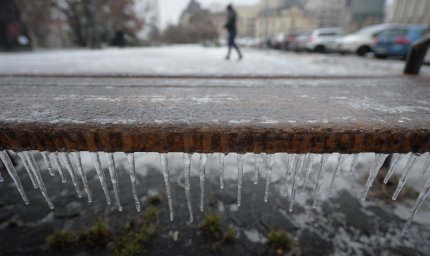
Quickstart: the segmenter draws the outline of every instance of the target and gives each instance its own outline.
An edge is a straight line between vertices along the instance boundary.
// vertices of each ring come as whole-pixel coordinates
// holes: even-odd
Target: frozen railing
[[[20,160],[33,185],[39,189],[50,207],[54,208],[40,172],[47,171],[53,175],[56,170],[64,183],[69,175],[79,197],[85,192],[91,202],[91,188],[87,185],[86,174],[81,162],[82,155],[89,152],[108,204],[112,202],[107,191],[107,179],[103,171],[101,157],[106,160],[118,210],[122,210],[119,194],[114,152],[125,152],[129,171],[136,208],[140,208],[135,182],[134,152],[160,152],[160,167],[164,178],[170,215],[173,220],[173,210],[170,188],[170,171],[167,152],[183,152],[183,165],[187,203],[191,222],[193,218],[190,197],[190,176],[191,154],[199,154],[200,210],[203,210],[206,161],[209,156],[219,158],[220,187],[223,187],[223,159],[225,154],[237,152],[237,205],[241,205],[241,193],[245,154],[254,156],[255,181],[258,182],[260,169],[265,170],[266,186],[263,201],[269,201],[272,168],[276,153],[282,153],[285,160],[283,194],[290,197],[288,209],[293,210],[297,189],[305,186],[312,168],[317,170],[316,186],[313,196],[313,207],[317,206],[322,182],[326,172],[326,164],[329,159],[335,163],[330,185],[332,191],[339,173],[353,170],[357,159],[363,152],[371,152],[368,178],[362,196],[364,200],[387,156],[391,154],[391,164],[385,182],[389,180],[395,169],[404,169],[392,199],[396,199],[411,173],[419,169],[425,174],[429,163],[430,140],[430,116],[428,79],[399,77],[393,78],[308,78],[267,77],[230,79],[216,77],[111,77],[11,76],[0,79],[0,139],[1,159],[20,192],[25,203],[29,203],[19,177],[25,174],[17,172],[9,156]],[[407,222],[404,231],[430,191],[430,179],[423,187]],[[39,166],[33,157],[40,153],[47,166]]]

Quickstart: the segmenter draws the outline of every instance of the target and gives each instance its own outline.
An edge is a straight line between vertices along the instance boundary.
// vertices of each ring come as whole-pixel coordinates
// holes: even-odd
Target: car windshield
[[[356,32],[356,34],[365,35],[373,35],[373,34],[378,32],[379,31],[385,27],[383,26],[370,26],[372,27],[367,27]]]

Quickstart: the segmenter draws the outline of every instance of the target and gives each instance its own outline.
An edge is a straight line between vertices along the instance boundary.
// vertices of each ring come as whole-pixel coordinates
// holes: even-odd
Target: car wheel
[[[387,55],[381,54],[375,54],[375,57],[379,59],[386,59],[387,57]]]
[[[320,53],[321,53],[325,52],[325,47],[323,45],[319,45],[315,47],[314,51]]]
[[[356,54],[357,52],[357,55],[362,56],[364,56],[370,52],[371,52],[371,51],[370,47],[366,46],[362,46],[357,50]]]

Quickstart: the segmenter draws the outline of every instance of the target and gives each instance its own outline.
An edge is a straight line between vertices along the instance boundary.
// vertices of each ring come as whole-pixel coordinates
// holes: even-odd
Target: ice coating
[[[129,169],[129,174],[132,188],[132,192],[135,203],[135,206],[138,213],[139,211],[140,213],[141,209],[139,198],[137,193],[136,184],[136,179],[135,164],[135,160],[134,153],[127,153],[126,155],[128,163]]]
[[[244,164],[245,154],[238,154],[237,157],[238,179],[237,177],[237,206],[240,207],[241,203],[241,193],[243,176],[243,172]]]
[[[72,165],[71,161],[69,157],[68,153],[62,152],[58,154],[60,155],[60,156],[63,161],[64,165],[65,165],[68,172],[71,177],[72,181],[73,184],[77,193],[78,197],[82,197],[82,193],[74,171]]]
[[[375,154],[374,159],[370,166],[369,174],[365,187],[364,192],[361,199],[364,201],[366,198],[369,190],[372,186],[375,179],[379,171],[388,155],[384,154]]]
[[[392,197],[392,200],[396,200],[402,189],[405,185],[409,175],[413,168],[412,168],[417,158],[417,156],[418,155],[412,154],[409,159],[405,167],[405,171],[403,172],[401,177],[400,177],[398,185]]]
[[[33,152],[25,151],[24,154],[25,157],[34,176],[37,182],[38,186],[50,209],[54,209],[54,206],[47,192],[47,190],[44,183],[38,166],[36,162],[32,153]]]
[[[319,201],[325,199],[323,195],[327,188],[330,198],[335,190],[337,178],[342,171],[346,171],[351,166],[355,167],[358,159],[362,160],[358,166],[369,173],[364,188],[362,199],[364,200],[388,155],[384,154],[367,153],[360,158],[360,154],[341,154],[337,153],[318,155],[320,154],[278,154],[276,160],[283,174],[280,179],[277,171],[275,180],[281,180],[279,186],[282,192],[287,191],[290,196],[287,207],[289,211],[293,211],[296,201],[297,188],[301,186],[305,189],[307,183],[315,184],[312,207],[316,207]],[[73,176],[78,176],[83,185],[88,196],[88,200],[92,202],[90,187],[85,173],[94,170],[85,170],[82,161],[83,154],[89,154],[94,164],[96,173],[104,191],[107,203],[111,204],[105,175],[100,159],[100,153],[94,152],[48,152],[26,151],[16,153],[24,166],[16,171],[7,151],[3,150],[0,154],[1,161],[12,179],[25,204],[30,204],[19,178],[19,171],[27,172],[33,179],[51,210],[54,206],[48,195],[42,176],[56,169],[61,170],[61,165],[56,157],[58,153],[73,180]],[[226,179],[237,180],[237,202],[235,206],[237,210],[242,202],[242,191],[245,174],[250,174],[251,180],[255,180],[256,169],[261,170],[264,165],[266,170],[266,183],[264,187],[264,201],[267,202],[272,181],[273,167],[275,160],[275,154],[244,154],[229,154],[229,159],[235,155],[237,177],[235,172],[226,174]],[[402,171],[398,186],[394,194],[393,199],[397,197],[413,172],[418,169],[420,175],[426,174],[429,167],[429,152],[422,155],[410,154],[393,154],[388,172]],[[206,174],[219,176],[220,186],[224,183],[224,153],[219,153],[215,161],[207,162],[212,154],[194,154],[199,158],[198,167],[198,174],[200,182],[200,210],[204,211],[205,183]],[[183,176],[185,180],[185,192],[186,204],[189,214],[189,222],[194,222],[191,199],[191,180],[192,154],[183,152]],[[170,182],[171,172],[177,168],[169,167],[168,154],[159,154],[168,199],[169,213],[169,219],[173,221],[173,201]],[[119,157],[126,157],[128,174],[130,177],[132,194],[137,211],[141,210],[137,193],[135,156],[134,152],[114,156]],[[403,229],[401,233],[405,234],[414,217],[430,192],[430,178],[428,178],[413,206]],[[115,188],[118,184],[117,172],[113,153],[100,152],[106,156],[116,201],[118,209],[122,209],[119,199],[119,193]],[[329,181],[322,183],[328,171],[333,175]],[[44,162],[36,162],[35,155],[40,153]],[[314,167],[317,172],[315,177],[309,178]],[[252,166],[252,170],[245,170],[245,166]],[[51,165],[45,160],[48,156]],[[250,157],[249,161],[245,161],[246,156]]]
[[[63,172],[61,165],[59,161],[58,154],[57,152],[53,152],[49,153],[49,155],[50,158],[52,163],[59,173],[62,181],[62,183],[66,183],[66,177]]]
[[[55,176],[55,174],[53,170],[51,162],[47,151],[44,151],[40,152],[47,166],[47,168],[51,176]]]
[[[315,208],[317,207],[318,200],[320,188],[321,188],[322,180],[323,180],[327,161],[330,155],[331,154],[323,154],[322,156],[321,154],[320,166],[318,174],[316,187],[315,189],[313,202],[312,207]]]
[[[274,159],[274,154],[269,154],[267,155],[266,168],[266,182],[264,198],[264,202],[268,202],[269,191],[271,180],[272,171],[273,167]]]
[[[220,184],[220,188],[223,189],[224,187],[224,161],[225,155],[223,153],[219,153],[219,170],[220,176],[219,180]]]
[[[108,163],[109,175],[110,173],[111,180],[114,190],[114,194],[118,211],[122,211],[123,209],[119,198],[118,179],[118,178],[115,166],[115,162],[113,153],[105,153],[106,158]]]
[[[103,191],[104,192],[107,204],[110,205],[111,203],[111,201],[107,185],[106,181],[106,177],[101,164],[99,152],[91,152],[90,154],[93,161],[94,167],[95,165],[96,172],[102,187]]]
[[[88,202],[91,203],[92,201],[92,196],[88,183],[85,171],[83,170],[82,163],[81,159],[80,152],[73,152],[72,154],[75,160],[76,165],[78,170],[78,174],[80,177],[84,186],[84,189],[87,195]]]
[[[6,169],[10,176],[13,180],[25,204],[28,205],[29,203],[29,201],[22,185],[16,170],[12,163],[8,154],[5,149],[4,151],[0,151],[0,159],[4,164]]]
[[[170,221],[173,221],[173,215],[174,217],[173,208],[171,194],[170,182],[169,171],[168,161],[167,154],[163,153],[165,154],[160,154],[160,159],[162,170],[163,175],[165,184],[166,194],[168,201],[169,213]]]
[[[184,163],[184,167],[185,187],[185,196],[186,194],[187,205],[189,212],[190,217],[189,218],[190,223],[192,223],[194,219],[193,214],[192,208],[190,191],[191,175],[191,154],[187,153],[184,153],[183,157]],[[224,154],[220,154],[220,158],[222,156],[223,158]]]
[[[204,206],[205,188],[205,175],[206,167],[207,155],[205,154],[200,154],[199,167],[199,171],[200,189],[200,211],[203,212],[204,210]]]
[[[21,160],[27,173],[29,176],[32,184],[35,189],[39,188],[38,187],[36,180],[32,171],[33,170],[31,170],[26,158],[25,157],[24,152],[18,152],[17,154]]]

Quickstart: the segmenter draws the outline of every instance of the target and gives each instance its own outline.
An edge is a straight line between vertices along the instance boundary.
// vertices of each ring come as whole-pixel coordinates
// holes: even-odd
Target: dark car
[[[389,28],[380,32],[377,37],[373,49],[375,56],[379,58],[394,57],[398,57],[406,59],[413,44],[417,41],[421,39],[425,36],[430,35],[430,27],[425,25],[403,25]]]

